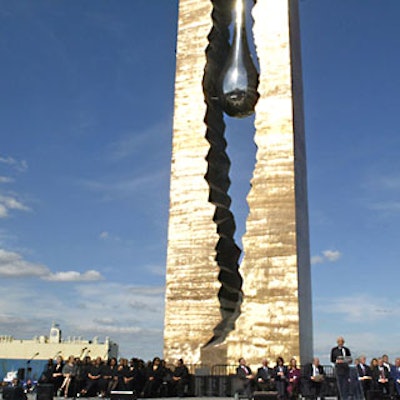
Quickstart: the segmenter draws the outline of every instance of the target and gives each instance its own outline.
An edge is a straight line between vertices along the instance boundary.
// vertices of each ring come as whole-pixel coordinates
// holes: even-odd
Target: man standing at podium
[[[349,385],[350,373],[349,364],[351,360],[351,354],[350,349],[344,346],[345,341],[343,337],[337,337],[337,346],[331,349],[331,362],[335,364],[335,373],[337,381],[337,385],[339,393],[340,398],[343,400],[348,400],[349,396]]]

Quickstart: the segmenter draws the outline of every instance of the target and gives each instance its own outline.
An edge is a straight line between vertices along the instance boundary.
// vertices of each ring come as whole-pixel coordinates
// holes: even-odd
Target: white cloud
[[[322,251],[322,254],[311,257],[311,264],[315,265],[316,264],[322,264],[326,262],[334,262],[338,260],[342,255],[339,251],[335,250],[326,250]]]
[[[15,252],[0,249],[0,277],[7,278],[39,277],[43,280],[58,282],[90,282],[103,280],[101,273],[95,270],[88,270],[84,272],[70,271],[64,271],[52,273],[50,269],[44,265],[25,260],[22,255]]]
[[[11,210],[28,211],[31,209],[20,201],[15,194],[10,192],[11,193],[0,192],[0,218],[4,218],[8,217]],[[25,172],[27,169],[27,164],[25,160],[19,161],[11,157],[6,157],[0,156],[0,164],[6,165],[18,172]],[[13,178],[7,176],[1,175],[0,178],[0,184],[9,183],[15,182]]]
[[[16,159],[12,157],[8,157],[0,156],[0,163],[6,164],[14,169],[19,172],[24,172],[28,169],[28,165],[26,161],[24,160],[16,160]]]
[[[99,271],[93,270],[89,270],[83,273],[75,271],[64,271],[50,274],[42,277],[43,280],[51,281],[56,282],[69,282],[92,281],[98,281],[104,279]]]
[[[39,277],[49,273],[49,269],[45,266],[40,264],[32,263],[23,259],[22,256],[17,253],[4,250],[5,249],[0,249],[0,276],[9,278],[14,277],[32,277],[34,276]]]
[[[122,240],[118,236],[114,235],[107,231],[102,231],[99,235],[99,239],[105,241],[110,241],[110,240],[114,241],[118,241]]]
[[[109,236],[109,232],[105,231],[104,231],[100,233],[99,238],[103,240],[104,240],[108,239],[110,235]]]
[[[10,183],[14,182],[14,179],[9,177],[4,176],[0,176],[0,184],[3,183]]]
[[[29,211],[30,209],[14,196],[0,194],[0,218],[4,218],[8,216],[9,214],[9,210]]]
[[[4,218],[8,216],[8,211],[6,207],[0,203],[0,218]]]
[[[322,252],[324,257],[327,261],[332,262],[336,261],[341,257],[341,253],[339,251],[331,250],[326,250]]]
[[[319,264],[323,263],[324,262],[324,258],[322,256],[318,255],[314,256],[312,256],[311,259],[311,263],[312,265]]]

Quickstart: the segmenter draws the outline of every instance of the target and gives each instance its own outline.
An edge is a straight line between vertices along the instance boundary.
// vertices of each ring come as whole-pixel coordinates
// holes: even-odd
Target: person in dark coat
[[[144,397],[156,397],[163,381],[164,371],[161,365],[161,360],[159,357],[155,357],[150,365],[146,370],[146,381],[143,389]]]
[[[256,385],[258,390],[263,391],[271,391],[275,390],[275,385],[273,379],[273,369],[268,366],[269,362],[266,358],[262,360],[262,366],[258,368],[256,376]]]
[[[295,358],[291,358],[288,368],[287,375],[288,384],[287,387],[287,392],[289,399],[293,399],[293,400],[297,399],[300,391],[300,380],[301,372],[299,368],[297,366],[297,362]]]
[[[303,387],[306,389],[304,394],[306,398],[316,399],[317,397],[321,397],[321,393],[323,392],[323,385],[325,378],[325,372],[323,367],[320,363],[320,358],[314,357],[311,363],[305,365],[303,369],[303,373],[302,377],[303,383]]]
[[[41,374],[39,378],[38,383],[51,383],[52,381],[52,376],[54,365],[53,359],[49,359]]]
[[[341,400],[348,400],[349,396],[350,387],[349,386],[350,373],[349,364],[351,361],[351,354],[350,349],[344,346],[345,341],[343,337],[339,336],[337,340],[337,346],[331,349],[331,362],[335,364],[335,373],[337,381],[337,384]]]
[[[54,396],[57,396],[61,386],[64,380],[63,372],[62,371],[64,366],[64,362],[62,356],[58,356],[56,360],[56,362],[53,366],[51,382],[52,384],[53,382]]]
[[[93,396],[98,394],[101,390],[102,384],[102,361],[101,357],[97,357],[91,367],[89,368],[86,380],[86,384],[79,394],[84,395]]]
[[[397,358],[396,357],[394,366],[392,366],[391,371],[391,378],[393,379],[395,390],[397,394],[398,397],[400,397],[400,358]]]
[[[140,372],[138,368],[138,363],[136,359],[131,359],[129,362],[128,368],[125,369],[123,373],[123,382],[125,387],[124,390],[133,391],[135,391],[135,393],[140,393],[142,386],[141,381]]]
[[[117,367],[117,358],[113,357],[108,360],[107,364],[103,366],[102,371],[102,378],[101,393],[103,397],[109,397],[111,391],[116,390],[118,384]]]
[[[387,395],[391,394],[390,393],[390,386],[389,382],[391,378],[389,369],[384,365],[382,358],[378,358],[378,365],[373,369],[372,374],[373,382],[373,386],[375,390],[379,390],[382,394]]]
[[[287,368],[284,364],[284,360],[282,357],[278,357],[276,361],[276,365],[274,368],[274,379],[277,391],[278,391],[278,397],[280,400],[285,399],[287,394],[286,390],[288,381],[288,372]]]
[[[372,374],[370,366],[366,364],[366,357],[363,355],[359,357],[359,362],[356,367],[360,383],[361,383],[362,390],[365,398],[367,398],[367,392],[371,390],[372,376]]]
[[[255,378],[252,372],[250,367],[246,365],[246,361],[242,356],[239,360],[239,365],[236,370],[237,374],[237,376],[242,383],[243,385],[243,390],[245,395],[250,399],[253,397],[253,393],[255,384],[254,379]]]
[[[171,382],[170,380],[172,394],[176,394],[179,397],[183,397],[185,393],[185,388],[189,381],[189,373],[188,369],[184,364],[183,359],[179,359],[176,364],[175,368],[173,372]]]

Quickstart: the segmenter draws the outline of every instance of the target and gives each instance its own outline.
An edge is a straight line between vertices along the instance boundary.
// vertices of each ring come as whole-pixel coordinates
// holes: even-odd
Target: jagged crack
[[[221,74],[223,66],[230,48],[229,39],[229,26],[231,22],[233,0],[212,0],[213,6],[212,18],[213,26],[208,37],[209,44],[206,50],[207,61],[204,74],[203,87],[207,109],[204,121],[207,127],[206,138],[210,144],[210,149],[207,156],[208,168],[205,178],[210,188],[209,201],[216,206],[214,219],[219,237],[216,247],[216,260],[220,270],[218,278],[221,284],[218,296],[220,304],[221,320],[214,329],[214,335],[206,345],[222,343],[230,331],[234,329],[235,322],[240,313],[240,308],[242,300],[242,278],[239,272],[239,259],[242,251],[235,242],[234,235],[236,228],[234,216],[230,210],[231,200],[228,191],[231,182],[229,178],[230,161],[226,151],[227,144],[224,137],[225,127],[223,112],[218,99],[218,79]]]

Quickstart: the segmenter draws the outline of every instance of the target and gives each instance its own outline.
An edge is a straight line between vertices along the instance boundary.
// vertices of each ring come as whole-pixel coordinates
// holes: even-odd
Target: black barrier
[[[37,385],[37,390],[36,388],[37,394],[37,400],[53,400],[54,387],[53,384],[44,384],[42,383]]]
[[[3,388],[2,397],[3,400],[25,400],[26,398],[23,388],[18,386],[14,387],[11,386],[7,386]]]
[[[194,376],[194,395],[197,397],[233,397],[239,389],[237,375],[206,375],[204,376]],[[322,388],[321,397],[338,397],[338,393],[336,383],[336,379],[330,376],[325,378]]]
[[[229,397],[232,395],[231,390],[231,377],[223,375],[218,376],[216,375],[210,375],[206,376],[195,376],[195,397]]]

